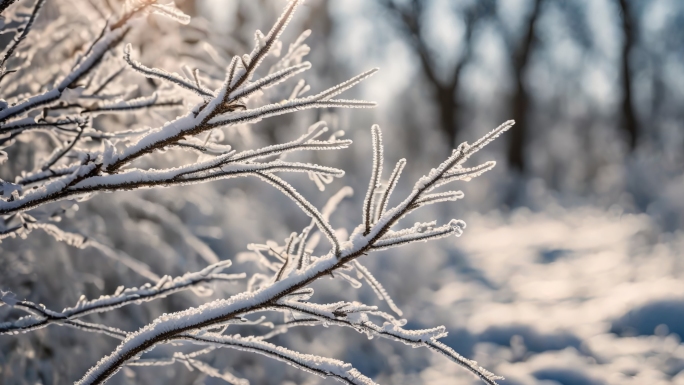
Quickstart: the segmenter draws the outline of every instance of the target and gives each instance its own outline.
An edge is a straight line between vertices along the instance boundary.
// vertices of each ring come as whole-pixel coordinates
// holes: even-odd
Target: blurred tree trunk
[[[439,110],[439,128],[451,147],[455,145],[460,129],[458,120],[460,107],[458,99],[458,92],[460,85],[461,72],[467,63],[471,60],[473,53],[473,35],[477,23],[487,17],[493,7],[487,2],[481,1],[466,9],[463,15],[465,26],[465,35],[461,43],[463,47],[463,53],[450,70],[442,77],[437,72],[436,58],[431,52],[421,23],[424,19],[424,2],[420,0],[412,0],[409,6],[401,6],[390,0],[384,0],[379,3],[395,14],[402,25],[401,29],[408,38],[410,46],[414,49],[420,60],[420,66],[427,82],[432,90],[436,104]]]
[[[516,88],[512,101],[512,116],[516,123],[515,127],[511,130],[508,151],[508,159],[510,167],[521,172],[525,171],[525,147],[529,122],[528,123],[530,95],[524,84],[524,79],[532,51],[537,40],[535,35],[537,22],[540,15],[542,0],[534,0],[533,8],[526,25],[524,33],[520,42],[516,47],[513,53],[513,71],[515,78],[515,84]]]
[[[618,0],[622,18],[622,27],[624,38],[621,57],[621,80],[623,92],[621,105],[622,107],[622,125],[627,134],[630,150],[634,150],[636,146],[638,137],[638,124],[632,101],[633,90],[631,77],[633,68],[630,62],[630,57],[636,43],[635,21],[631,14],[627,0]]]
[[[461,59],[456,63],[453,73],[448,81],[442,81],[436,73],[434,69],[435,65],[429,53],[425,42],[416,37],[414,44],[419,55],[423,72],[433,90],[434,97],[437,103],[439,110],[439,127],[448,142],[450,147],[455,145],[460,128],[457,120],[460,107],[457,98],[457,92],[459,88],[460,78],[460,74],[464,66],[470,59],[471,46],[470,37],[472,34],[472,27],[467,29],[466,51]]]

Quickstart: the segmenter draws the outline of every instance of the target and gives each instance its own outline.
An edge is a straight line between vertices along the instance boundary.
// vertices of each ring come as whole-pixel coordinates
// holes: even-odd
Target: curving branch
[[[338,360],[308,354],[304,354],[266,342],[254,337],[228,336],[210,333],[202,334],[184,334],[178,338],[183,339],[196,343],[220,347],[224,347],[261,354],[274,359],[285,362],[302,370],[324,377],[330,377],[341,382],[351,385],[376,385],[373,381],[348,364]]]
[[[278,304],[279,308],[297,312],[329,325],[333,325],[351,328],[359,332],[400,342],[413,347],[426,347],[446,357],[452,361],[466,368],[489,384],[495,384],[495,381],[503,378],[495,375],[478,365],[476,361],[470,360],[460,355],[446,345],[437,340],[447,335],[444,327],[420,330],[406,330],[401,327],[402,323],[384,314],[377,312],[374,307],[369,307],[371,311],[362,311],[360,317],[350,317],[349,313],[357,313],[348,309],[354,309],[352,304],[334,304],[324,305],[287,301],[282,301]],[[368,315],[382,316],[386,321],[382,327],[370,321]],[[338,310],[333,311],[329,309],[343,309],[347,308],[346,312]]]
[[[2,74],[0,74],[0,81],[7,73],[5,70],[5,65],[14,52],[22,41],[27,37],[29,33],[32,29],[34,23],[40,11],[45,3],[45,0],[37,0],[29,17],[26,23],[22,28],[17,36],[15,36],[6,49],[5,53],[0,61],[0,69],[2,69]],[[6,7],[10,4],[4,5],[3,3],[2,7]]]
[[[204,305],[167,315],[154,321],[138,331],[129,335],[111,354],[104,358],[88,371],[77,384],[81,385],[102,384],[135,357],[159,344],[186,337],[192,333],[231,321],[245,314],[271,308],[282,299],[299,292],[313,282],[322,277],[329,276],[338,269],[345,269],[348,263],[372,251],[377,246],[384,246],[383,239],[402,218],[414,210],[415,203],[441,180],[452,169],[461,165],[473,155],[512,126],[514,122],[508,121],[471,145],[461,144],[450,157],[427,175],[419,179],[410,195],[402,202],[385,213],[371,228],[369,233],[365,234],[365,224],[359,225],[348,241],[343,244],[338,252],[332,251],[316,260],[304,270],[295,270],[281,280],[272,283],[253,292],[245,292],[226,299],[216,300]],[[457,361],[489,384],[494,385],[498,377],[473,365],[468,361]],[[419,232],[403,232],[404,237],[418,237]],[[293,200],[298,201],[300,197],[289,195]],[[449,228],[462,226],[452,226],[450,223]]]
[[[82,78],[94,68],[102,59],[107,52],[121,41],[131,28],[123,24],[120,28],[114,29],[103,36],[97,43],[93,45],[91,52],[67,75],[52,89],[41,94],[33,96],[13,106],[0,110],[0,123],[3,123],[12,118],[55,101],[61,97],[64,91]]]
[[[106,312],[132,304],[139,304],[159,299],[178,292],[190,289],[194,289],[196,293],[202,294],[201,285],[218,281],[232,281],[245,278],[245,274],[223,274],[219,272],[229,267],[233,264],[229,259],[209,266],[201,271],[187,274],[174,278],[165,275],[154,285],[147,284],[138,288],[125,288],[121,285],[112,296],[102,296],[97,299],[89,301],[82,296],[76,305],[65,309],[60,312],[53,311],[29,301],[17,301],[9,300],[8,294],[3,292],[3,296],[0,300],[6,304],[33,314],[13,322],[0,323],[0,335],[22,333],[36,330],[52,324],[66,324],[70,326],[88,328],[92,331],[113,331],[103,327],[97,328],[95,324],[75,323],[76,319],[89,314]]]
[[[97,170],[97,165],[90,163],[85,166],[76,167],[72,173],[26,193],[18,199],[4,201],[0,201],[0,214],[9,214],[23,212],[47,203],[78,197],[97,192],[110,192],[146,188],[196,184],[217,180],[248,176],[260,176],[264,173],[283,172],[301,172],[340,177],[344,175],[343,170],[312,164],[277,161],[265,163],[230,163],[230,159],[221,158],[188,166],[159,170],[145,170],[133,169],[120,174],[99,175],[93,175],[93,171]]]
[[[131,68],[139,72],[149,78],[155,78],[170,82],[180,87],[194,92],[202,97],[211,98],[215,96],[211,90],[201,87],[197,84],[176,74],[169,73],[160,69],[147,67],[131,58],[131,44],[127,44],[124,49],[124,59]]]

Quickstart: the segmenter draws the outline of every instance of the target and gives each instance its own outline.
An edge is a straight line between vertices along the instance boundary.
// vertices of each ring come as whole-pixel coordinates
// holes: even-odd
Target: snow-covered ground
[[[406,251],[401,263],[409,274],[436,274],[436,286],[423,288],[402,298],[408,319],[419,319],[424,325],[444,323],[453,335],[446,340],[450,345],[506,379],[502,384],[519,385],[684,384],[684,346],[679,344],[684,332],[684,284],[681,254],[684,247],[684,233],[658,234],[648,216],[605,212],[594,208],[569,209],[553,208],[542,213],[534,213],[521,209],[506,217],[496,214],[469,217],[467,231],[461,238],[427,254],[419,246]],[[391,383],[472,384],[474,379],[446,360],[431,356],[428,366],[404,376],[392,377]],[[395,282],[406,280],[397,265]],[[392,280],[391,273],[385,271],[379,279]],[[402,366],[412,367],[411,363],[399,358]],[[419,267],[409,268],[413,262]]]
[[[464,217],[468,225],[462,237],[380,252],[363,260],[402,309],[411,329],[445,325],[450,334],[443,342],[497,374],[505,376],[504,385],[684,384],[684,347],[679,343],[684,331],[683,233],[661,233],[648,215],[627,214],[590,207],[567,209],[553,206],[538,213],[522,208],[510,213],[469,214]],[[279,193],[256,182],[242,188],[258,188],[247,194],[235,188],[217,193],[227,182],[210,189],[195,187],[184,189],[185,204],[175,207],[159,193],[145,196],[175,210],[184,225],[158,217],[165,214],[126,193],[99,197],[83,204],[95,232],[109,234],[119,248],[147,263],[156,273],[176,275],[205,265],[199,252],[177,231],[189,231],[216,251],[218,258],[235,260],[229,272],[253,271],[254,264],[236,261],[235,254],[246,250],[246,243],[263,241],[257,233],[276,239],[289,230],[283,225],[299,215]],[[58,309],[72,305],[82,292],[91,298],[113,291],[113,284],[139,285],[146,280],[93,251],[73,249],[34,232],[27,240],[6,241],[3,245],[3,282],[22,296]],[[276,337],[272,342],[307,353],[318,354],[348,361],[363,373],[383,384],[477,384],[477,380],[455,364],[429,351],[382,340],[367,341],[367,336],[330,326],[293,329],[290,333]],[[115,346],[116,341],[55,325],[29,334],[1,337],[0,376],[7,385],[31,379],[48,384],[73,380]],[[259,384],[304,383],[332,383],[254,354],[217,351],[208,356],[208,363]],[[132,331],[161,314],[208,301],[187,292],[163,300],[119,309],[91,320]],[[223,384],[177,364],[169,367],[127,369],[112,379],[112,383],[157,383],[175,378],[183,383]],[[366,285],[357,291],[343,281],[326,279],[315,284],[315,302],[356,299],[390,310]],[[257,220],[268,207],[247,208],[255,195],[283,211],[267,225]],[[245,284],[219,285],[215,297],[242,290]],[[336,214],[343,218],[357,207],[353,202],[343,202]],[[60,286],[64,275],[75,277],[69,287]],[[159,347],[159,355],[179,348]],[[209,201],[218,203],[222,210],[212,210]],[[440,215],[439,205],[426,215]],[[101,205],[107,199],[112,206]]]

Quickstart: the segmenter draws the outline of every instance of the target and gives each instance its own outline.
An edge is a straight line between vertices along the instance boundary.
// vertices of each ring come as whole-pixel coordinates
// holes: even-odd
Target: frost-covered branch
[[[247,97],[260,90],[269,88],[311,68],[311,63],[306,62],[304,63],[298,64],[271,74],[254,82],[239,90],[235,94],[231,94],[230,99],[233,100],[238,100]]]
[[[28,118],[18,119],[4,125],[0,126],[0,134],[17,133],[29,130],[43,129],[62,128],[69,125],[77,125],[82,123],[82,119],[77,119],[67,118],[55,120],[50,120],[44,119],[37,120],[34,118],[30,117]]]
[[[76,319],[71,320],[66,320],[56,324],[63,325],[71,327],[82,331],[103,334],[121,340],[125,339],[128,333],[120,329],[104,325],[93,323],[86,322]]]
[[[222,379],[229,384],[236,385],[249,385],[249,381],[245,379],[239,378],[226,370],[220,371],[206,363],[196,359],[196,357],[214,350],[214,346],[209,347],[193,353],[185,354],[177,352],[170,358],[164,359],[139,359],[128,364],[128,366],[164,366],[171,365],[177,362],[183,363],[189,370],[197,370],[211,377]]]
[[[231,266],[231,261],[227,260],[209,266],[199,272],[189,273],[179,277],[173,278],[166,275],[153,285],[147,284],[137,288],[125,288],[121,285],[114,294],[110,296],[105,295],[97,299],[88,301],[83,295],[75,306],[66,308],[59,312],[50,310],[41,305],[36,304],[29,301],[18,301],[10,299],[9,293],[3,293],[2,302],[15,308],[27,311],[34,314],[12,322],[0,323],[0,335],[22,333],[39,329],[52,324],[63,324],[89,314],[107,312],[131,304],[139,304],[159,299],[180,291],[191,289],[201,295],[208,292],[200,286],[209,282],[223,281],[232,281],[245,278],[245,274],[224,274],[219,272]],[[79,326],[79,323],[71,323],[70,326]],[[92,328],[92,324],[88,324]]]
[[[345,140],[318,141],[314,139],[326,130],[321,124],[296,141],[235,154],[224,152],[215,159],[166,170],[148,170],[125,168],[133,161],[145,155],[171,147],[188,148],[205,153],[212,152],[210,147],[196,143],[196,135],[222,127],[255,122],[270,117],[307,109],[336,107],[357,108],[373,107],[374,103],[356,100],[337,100],[331,99],[373,74],[374,69],[311,97],[299,98],[245,110],[245,104],[251,96],[302,72],[311,67],[310,63],[294,63],[253,82],[253,76],[266,55],[273,49],[294,11],[301,2],[292,0],[267,36],[256,33],[255,48],[249,55],[234,58],[227,70],[226,80],[221,87],[213,91],[203,88],[193,71],[194,81],[162,70],[147,67],[131,59],[129,46],[125,48],[124,57],[131,67],[147,76],[155,77],[194,91],[206,99],[185,115],[142,134],[137,141],[121,149],[103,137],[103,150],[99,152],[81,152],[77,154],[80,164],[50,170],[64,154],[54,158],[43,171],[21,178],[19,185],[33,184],[33,190],[20,190],[20,195],[6,200],[0,199],[0,213],[5,215],[25,211],[50,202],[73,198],[101,191],[115,191],[198,183],[238,176],[257,175],[282,171],[307,172],[321,177],[342,176],[340,171],[316,165],[278,162],[254,163],[255,161],[293,151],[339,149],[347,147],[352,142]],[[71,73],[54,89],[18,105],[0,111],[0,122],[25,111],[58,99],[63,91],[95,65],[105,52],[125,34],[125,24],[115,23],[92,47]],[[155,94],[150,97],[110,102],[99,102],[90,107],[79,108],[81,114],[124,112],[152,107],[179,106],[181,102],[176,100],[160,101]],[[16,132],[34,128],[52,128],[47,122],[37,122],[30,117],[0,125],[0,132]],[[73,132],[79,137],[92,134],[81,129]],[[295,61],[293,52],[288,59],[279,63],[284,64]],[[153,1],[142,2],[158,10]],[[164,9],[162,13],[167,14],[170,10]]]
[[[377,240],[372,247],[376,250],[381,250],[401,246],[412,243],[438,239],[448,237],[452,235],[460,236],[465,228],[465,222],[457,220],[453,220],[444,226],[434,227],[437,222],[423,223],[418,223],[411,228],[398,231],[387,231],[384,236]]]
[[[79,233],[66,231],[63,230],[53,223],[39,221],[27,214],[21,214],[19,217],[22,223],[16,227],[14,232],[10,233],[9,236],[16,237],[17,235],[25,237],[32,231],[37,229],[45,232],[59,242],[63,242],[70,246],[81,249],[84,249],[89,247],[99,251],[102,255],[112,260],[125,266],[133,272],[142,277],[152,281],[158,281],[160,278],[157,274],[153,273],[147,265],[132,257],[120,251],[115,250],[91,237],[87,237]]]
[[[379,202],[377,206],[375,220],[376,222],[385,213],[388,204],[389,198],[394,190],[406,164],[406,159],[400,159],[397,163],[390,177],[386,187],[382,193]]]
[[[131,58],[131,44],[126,44],[124,51],[124,60],[128,63],[130,67],[146,76],[150,78],[155,78],[170,82],[182,88],[184,88],[194,92],[201,96],[209,98],[216,96],[212,91],[199,86],[188,79],[180,77],[178,74],[173,74],[159,69],[146,67],[141,63],[136,61]]]
[[[404,314],[400,309],[395,303],[385,289],[381,283],[374,277],[370,271],[357,260],[353,260],[353,265],[357,271],[358,276],[360,279],[362,278],[366,281],[376,294],[379,299],[386,301],[388,305],[394,312],[400,316]]]
[[[104,55],[122,39],[130,29],[123,24],[120,28],[114,29],[103,36],[92,48],[89,54],[68,74],[52,89],[41,94],[30,97],[24,101],[10,107],[0,110],[0,123],[4,123],[9,119],[57,100],[61,97],[63,92],[82,78],[96,66],[102,59]]]
[[[87,322],[76,319],[78,314],[71,318],[63,317],[61,314],[48,309],[43,305],[24,300],[20,301],[16,300],[13,293],[9,292],[0,291],[0,306],[6,305],[31,313],[32,315],[23,317],[13,322],[4,322],[0,323],[0,335],[10,335],[24,333],[42,328],[51,324],[70,327],[88,332],[104,334],[121,340],[125,339],[128,333],[117,328],[99,324]]]
[[[372,212],[373,204],[375,200],[376,190],[379,186],[380,178],[382,174],[383,158],[383,148],[381,132],[379,126],[374,125],[371,130],[372,134],[373,156],[373,163],[370,184],[365,197],[363,207],[363,220],[365,228],[364,235],[367,235],[370,231],[371,225],[373,221]]]
[[[303,110],[317,108],[365,108],[374,107],[376,103],[356,100],[323,100],[316,96],[296,99],[280,103],[274,103],[250,110],[240,111],[232,111],[220,115],[207,112],[218,108],[221,94],[211,101],[205,108],[196,115],[192,113],[171,122],[147,135],[115,157],[108,161],[105,169],[110,172],[118,169],[124,165],[144,155],[175,143],[188,136],[193,136],[217,128],[257,122],[267,118]],[[367,73],[366,77],[371,76],[374,71]]]
[[[254,337],[242,337],[238,335],[230,336],[208,333],[200,334],[184,334],[180,338],[201,344],[224,347],[261,354],[286,363],[302,370],[324,377],[330,377],[347,384],[354,385],[374,385],[374,382],[347,363],[337,360],[308,354],[304,354],[279,346],[269,343]]]
[[[6,62],[12,55],[21,42],[24,40],[32,29],[35,20],[39,12],[45,3],[45,0],[37,0],[29,17],[25,25],[21,29],[19,33],[15,36],[7,47],[3,56],[0,60],[0,81],[8,73],[5,67]],[[8,5],[2,4],[3,9]]]
[[[390,209],[376,221],[372,225],[369,232],[365,234],[365,223],[360,224],[351,236],[349,241],[340,244],[336,251],[334,244],[330,253],[318,258],[303,270],[292,269],[284,278],[264,286],[253,292],[244,292],[227,299],[220,299],[198,307],[167,315],[158,319],[126,338],[113,353],[104,358],[88,371],[78,383],[80,385],[103,383],[134,357],[158,344],[183,338],[188,334],[230,321],[242,315],[256,311],[269,309],[286,297],[294,295],[321,277],[329,276],[338,270],[347,268],[347,264],[377,248],[384,248],[413,241],[440,237],[450,234],[460,234],[463,222],[453,221],[448,225],[434,228],[427,228],[422,225],[390,233],[392,227],[398,224],[399,220],[414,210],[416,202],[439,183],[452,169],[459,166],[490,142],[512,126],[513,122],[509,121],[502,125],[471,145],[464,143],[457,148],[450,157],[427,175],[420,178],[407,198],[396,206]],[[496,384],[497,377],[465,360],[455,360],[489,384]],[[308,215],[315,216],[317,212],[312,212],[302,201],[301,195],[291,193],[287,195],[301,206]]]
[[[192,112],[152,132],[107,162],[105,171],[112,172],[140,157],[177,142],[188,136],[193,136],[216,128],[256,122],[269,117],[290,113],[306,109],[335,107],[354,108],[374,107],[374,103],[355,100],[328,100],[371,76],[376,70],[370,71],[312,97],[296,99],[280,103],[274,103],[253,109],[242,111],[235,111],[245,105],[243,99],[247,99],[257,91],[267,88],[309,68],[310,64],[304,63],[290,67],[269,75],[252,83],[251,78],[263,60],[271,51],[282,32],[289,22],[293,13],[301,1],[292,0],[267,36],[263,36],[260,32],[256,33],[254,50],[248,55],[234,58],[227,70],[225,82],[219,89],[213,92],[213,98],[195,107]],[[164,77],[175,79],[174,83],[183,80],[174,75],[164,73]]]
[[[265,163],[231,163],[230,154],[194,164],[175,168],[158,170],[147,170],[133,169],[117,174],[93,175],[97,168],[97,164],[89,163],[90,167],[77,167],[69,174],[45,185],[29,191],[19,198],[14,200],[0,201],[0,214],[9,214],[27,210],[47,203],[80,196],[97,192],[109,192],[145,188],[195,184],[216,180],[247,176],[259,176],[263,178],[263,173],[286,172],[301,172],[340,177],[344,175],[343,170],[312,164],[292,162],[286,162],[278,160]],[[68,168],[60,170],[64,172],[72,169]]]
[[[91,115],[95,114],[114,113],[128,112],[152,108],[179,107],[183,105],[183,101],[179,99],[162,99],[161,101],[156,93],[148,97],[142,97],[130,100],[124,100],[97,104],[94,106],[81,109],[80,113]]]
[[[350,140],[339,140],[335,139],[327,141],[316,140],[319,136],[328,131],[328,129],[325,122],[318,122],[310,127],[308,133],[293,141],[281,144],[269,146],[256,150],[250,150],[238,153],[230,160],[234,162],[242,162],[259,160],[265,158],[282,155],[293,151],[312,150],[334,150],[347,148],[353,142]]]
[[[49,170],[52,166],[73,149],[76,144],[81,138],[85,128],[87,121],[80,124],[79,123],[78,132],[75,138],[70,141],[66,142],[62,147],[56,148],[54,152],[41,168],[41,171]]]
[[[438,340],[447,335],[446,329],[442,326],[430,329],[416,330],[407,330],[402,328],[405,321],[400,321],[376,311],[374,307],[369,307],[346,303],[339,303],[323,305],[289,301],[281,301],[278,306],[288,310],[294,311],[318,320],[326,324],[352,328],[361,333],[397,341],[413,347],[426,347],[446,357],[469,370],[489,384],[494,384],[496,380],[501,379],[480,366],[475,362],[462,356]],[[385,319],[384,325],[380,326],[372,322],[368,316],[378,316]]]
[[[334,231],[327,221],[323,218],[321,213],[292,187],[286,182],[272,174],[268,173],[260,172],[257,175],[278,189],[293,200],[306,214],[312,218],[331,243],[333,247],[332,253],[336,256],[339,252],[340,245]]]

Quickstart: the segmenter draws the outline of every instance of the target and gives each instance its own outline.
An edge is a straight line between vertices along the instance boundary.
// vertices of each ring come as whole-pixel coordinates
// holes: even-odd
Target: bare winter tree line
[[[284,155],[304,151],[342,150],[353,144],[328,129],[326,122],[317,122],[293,141],[238,152],[216,131],[306,109],[373,107],[375,103],[338,96],[373,75],[375,68],[327,89],[309,94],[311,87],[302,79],[293,85],[285,82],[312,68],[304,59],[310,48],[304,43],[311,31],[305,31],[287,46],[279,39],[302,1],[291,0],[267,34],[256,31],[251,52],[228,59],[209,47],[204,49],[226,66],[211,74],[186,66],[183,74],[172,73],[136,60],[137,48],[125,41],[134,30],[145,28],[144,16],[156,14],[186,25],[191,19],[177,7],[152,0],[129,0],[87,43],[74,44],[74,34],[64,26],[91,27],[89,18],[72,20],[73,10],[40,25],[36,21],[50,0],[38,0],[32,3],[8,1],[0,3],[5,31],[15,34],[3,53],[1,77],[0,142],[3,166],[27,166],[10,181],[2,181],[0,239],[29,237],[36,229],[77,248],[95,248],[152,282],[138,287],[119,286],[114,293],[89,300],[83,295],[77,303],[60,311],[14,296],[11,287],[2,287],[1,304],[29,314],[0,323],[2,339],[54,325],[121,341],[77,380],[76,384],[102,384],[126,366],[162,366],[180,362],[207,375],[240,385],[246,381],[203,360],[204,355],[220,347],[257,353],[314,374],[350,384],[374,384],[372,380],[341,360],[301,353],[267,341],[296,327],[324,325],[350,328],[358,332],[432,350],[468,370],[490,385],[501,379],[440,341],[447,334],[444,327],[410,330],[401,310],[363,262],[373,252],[462,234],[466,223],[455,219],[441,225],[434,221],[402,226],[404,217],[427,205],[461,200],[465,194],[458,190],[435,191],[441,186],[478,177],[496,165],[490,161],[471,167],[463,166],[468,159],[514,125],[510,120],[471,144],[462,143],[441,163],[417,180],[398,204],[389,201],[407,161],[399,160],[388,177],[383,171],[384,151],[382,132],[377,125],[371,127],[372,149],[371,176],[361,209],[362,219],[347,238],[331,226],[330,218],[338,204],[352,192],[344,187],[320,210],[279,175],[285,173],[304,173],[320,186],[345,175],[343,170],[313,163],[286,161]],[[250,176],[276,188],[312,220],[310,224],[283,241],[249,245],[250,257],[269,274],[227,274],[231,260],[220,260],[189,233],[185,235],[207,262],[206,268],[173,278],[167,275],[160,277],[133,257],[83,235],[60,228],[60,220],[69,213],[60,203],[85,201],[100,193],[132,194],[124,190],[158,189]],[[85,316],[108,312],[133,304],[145,304],[188,289],[201,296],[219,284],[246,279],[246,291],[158,317],[137,331],[81,320]],[[324,277],[344,280],[357,289],[365,281],[396,315],[380,311],[378,307],[353,301],[318,303],[311,301],[314,292],[310,285]],[[103,130],[96,119],[104,115],[154,114],[156,110],[175,108],[183,114],[156,127],[115,131]],[[168,86],[150,94],[131,98],[122,77],[127,72],[133,72]],[[283,315],[268,334],[234,335],[234,325],[265,323],[264,317],[254,320],[247,317],[272,313]],[[198,156],[194,162],[155,168],[145,161],[168,151],[187,151]],[[202,347],[189,353],[179,351],[168,357],[149,357],[145,354],[156,347],[184,342]],[[38,132],[47,135],[55,146],[42,152],[35,141],[22,139]],[[39,62],[39,54],[57,52],[66,51],[65,61]],[[284,100],[268,101],[272,86],[288,95]],[[32,167],[17,162],[14,157],[28,152],[33,159]],[[167,221],[167,213],[152,210],[148,215]],[[316,252],[320,239],[328,240],[327,251]],[[262,68],[267,58],[273,63],[269,69]]]
[[[475,55],[478,33],[487,28],[496,31],[505,48],[506,69],[512,85],[503,102],[504,108],[517,122],[517,129],[512,131],[507,145],[508,163],[513,169],[524,174],[531,170],[525,155],[532,135],[533,117],[542,106],[535,105],[534,92],[530,87],[531,71],[534,56],[543,57],[550,48],[547,44],[549,28],[540,24],[544,16],[556,12],[570,31],[569,35],[583,51],[583,55],[606,55],[599,51],[588,23],[589,11],[588,2],[531,0],[524,3],[526,9],[519,24],[512,28],[508,22],[506,13],[501,11],[504,1],[498,0],[450,2],[448,9],[460,20],[463,27],[462,35],[451,49],[460,54],[446,69],[440,67],[440,59],[432,37],[426,32],[431,21],[428,12],[434,1],[414,0],[409,1],[379,0],[378,4],[387,18],[413,51],[418,62],[421,75],[430,90],[433,102],[439,113],[439,126],[443,136],[451,143],[455,143],[464,130],[461,129],[472,106],[464,95],[464,68],[478,65]],[[643,12],[648,2],[637,0],[616,0],[609,3],[614,20],[606,21],[613,23],[621,44],[615,66],[615,89],[621,96],[612,114],[628,151],[633,154],[640,143],[657,140],[657,128],[647,122],[661,121],[668,118],[681,119],[680,115],[665,112],[677,104],[675,86],[667,86],[666,74],[662,70],[662,61],[667,52],[681,52],[681,45],[675,36],[681,36],[682,4],[671,4],[677,14],[659,35],[657,43],[649,42]],[[654,88],[649,90],[637,87],[637,82],[649,76]],[[653,106],[647,108],[638,106],[646,98],[651,98]]]

